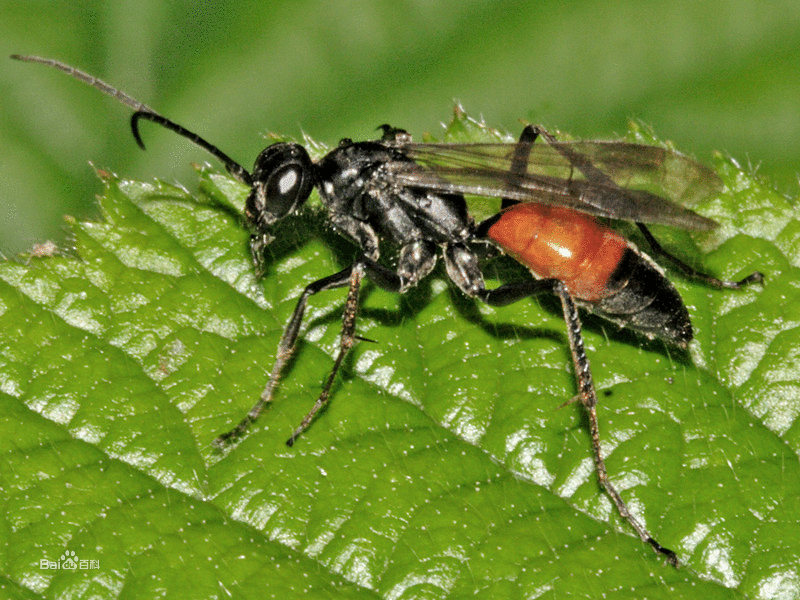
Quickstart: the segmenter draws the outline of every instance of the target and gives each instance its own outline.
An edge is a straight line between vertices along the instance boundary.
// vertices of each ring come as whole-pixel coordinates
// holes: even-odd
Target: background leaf
[[[246,191],[228,178],[203,170],[198,197],[165,183],[135,183],[103,172],[102,221],[72,221],[75,256],[29,257],[26,264],[0,264],[0,355],[2,504],[0,587],[9,597],[168,598],[289,596],[418,598],[525,597],[790,598],[800,594],[798,438],[798,222],[796,206],[722,157],[716,161],[727,191],[699,209],[722,223],[713,233],[694,235],[665,229],[657,233],[683,257],[722,277],[739,278],[758,268],[768,276],[766,284],[738,292],[718,291],[674,278],[692,313],[698,337],[687,355],[631,335],[590,316],[585,319],[586,339],[601,399],[599,413],[610,473],[627,501],[662,543],[678,552],[685,568],[672,570],[631,534],[597,486],[584,415],[579,405],[556,408],[576,391],[559,307],[548,297],[495,310],[468,300],[448,285],[441,270],[403,297],[366,286],[357,330],[378,343],[358,343],[336,385],[333,402],[291,450],[283,443],[312,404],[335,353],[344,294],[332,292],[313,298],[302,343],[272,406],[240,444],[224,452],[213,451],[211,441],[239,420],[263,388],[280,333],[304,285],[347,264],[355,251],[331,232],[319,211],[309,210],[280,229],[263,281],[254,277],[246,234],[237,217]],[[40,560],[58,561],[67,551],[98,566],[70,571],[42,570]],[[486,266],[491,285],[523,274],[514,262],[500,258]],[[461,115],[449,128],[459,135],[484,136],[483,128]],[[630,136],[652,143],[637,127]]]

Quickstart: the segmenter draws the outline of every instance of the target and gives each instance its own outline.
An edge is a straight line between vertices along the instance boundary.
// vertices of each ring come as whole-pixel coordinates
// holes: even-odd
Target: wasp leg
[[[572,297],[561,282],[555,282],[554,291],[560,298],[567,327],[570,348],[576,373],[578,378],[579,396],[588,414],[595,466],[600,484],[614,503],[619,513],[634,529],[643,541],[647,543],[659,554],[663,555],[670,564],[677,567],[679,563],[677,555],[672,551],[660,545],[648,531],[630,511],[609,478],[601,446],[598,420],[596,411],[597,399],[589,362],[582,339],[581,326],[577,307]]]
[[[516,146],[509,170],[511,174],[518,175],[524,175],[526,171],[532,146],[535,141],[541,132],[539,128],[529,125],[524,127]],[[507,198],[503,198],[501,204],[501,211],[520,202]]]
[[[312,283],[305,288],[296,305],[279,343],[276,359],[267,384],[259,399],[244,418],[234,429],[217,437],[213,444],[219,448],[224,447],[227,443],[240,437],[257,418],[272,399],[283,370],[294,350],[309,298],[319,292],[349,286],[342,322],[339,351],[329,376],[318,399],[288,440],[287,445],[292,446],[295,441],[309,426],[316,415],[329,400],[332,385],[346,355],[359,338],[355,333],[359,288],[364,275],[378,286],[391,292],[404,292],[433,270],[436,260],[436,244],[416,240],[400,249],[397,272],[384,266],[367,256],[363,256],[351,266],[337,273]]]
[[[756,271],[739,281],[732,281],[722,280],[698,271],[664,249],[652,234],[647,226],[642,223],[637,222],[636,224],[646,239],[651,248],[653,254],[664,258],[668,260],[686,276],[700,281],[719,289],[739,289],[750,284],[763,282],[764,278],[763,274]]]
[[[587,180],[598,185],[615,188],[619,187],[614,180],[601,169],[595,166],[590,158],[573,150],[570,146],[561,143],[541,125],[533,126],[529,125],[523,130],[522,136],[534,136],[534,139],[540,136],[545,139],[548,144],[555,147],[558,152],[576,169],[580,171]],[[526,134],[527,129],[531,131]]]
[[[679,560],[674,552],[660,545],[632,513],[609,479],[602,450],[596,409],[597,399],[589,362],[583,343],[577,306],[562,282],[556,279],[529,280],[505,284],[493,289],[486,289],[476,255],[463,244],[451,244],[445,248],[444,258],[448,274],[457,286],[468,295],[479,299],[493,306],[504,306],[540,293],[552,293],[560,298],[567,327],[569,343],[578,382],[579,397],[588,414],[594,459],[599,482],[615,505],[619,513],[633,528],[644,542],[649,544],[656,552],[665,556],[670,564],[677,565]]]
[[[565,157],[572,167],[577,168],[588,180],[598,184],[613,187],[617,187],[611,178],[601,170],[594,166],[589,158],[576,152],[563,144],[559,144],[558,140],[541,125],[526,125],[523,130],[517,143],[509,169],[510,174],[518,176],[525,175],[532,146],[539,137],[544,138],[547,143],[555,147],[561,155]],[[507,198],[502,198],[501,210],[520,202]]]
[[[616,507],[618,512],[633,528],[644,542],[648,543],[656,552],[664,556],[670,564],[677,567],[679,560],[674,552],[660,545],[631,512],[609,478],[602,449],[596,408],[597,398],[590,367],[582,337],[580,320],[576,304],[563,283],[556,279],[531,280],[503,285],[491,290],[486,289],[476,256],[468,247],[454,243],[445,249],[445,261],[449,277],[468,295],[478,298],[491,305],[502,306],[542,292],[551,292],[559,297],[567,327],[570,349],[578,382],[579,395],[565,405],[579,399],[588,413],[594,460],[599,482]],[[552,144],[557,144],[555,138],[540,127],[527,126],[523,131],[512,161],[510,172],[516,175],[524,174],[532,142],[540,135]],[[610,181],[607,175],[595,167],[590,160],[564,147],[561,152],[588,178],[597,181]],[[497,217],[493,217],[477,226],[476,234],[485,233]],[[504,199],[504,206],[514,203]]]
[[[355,327],[358,302],[358,293],[361,281],[365,273],[370,280],[383,289],[398,293],[403,293],[432,271],[436,261],[436,247],[433,243],[417,240],[401,248],[398,259],[397,271],[391,270],[365,255],[353,266],[349,282],[350,287],[345,305],[342,330],[340,337],[340,348],[330,374],[318,399],[285,444],[292,446],[297,438],[309,427],[316,415],[328,401],[335,377],[347,353],[353,346],[357,339],[364,339],[355,335]]]
[[[217,437],[213,442],[216,447],[221,448],[231,441],[239,438],[257,418],[271,400],[280,378],[283,369],[293,353],[309,297],[322,291],[340,288],[350,284],[352,289],[353,273],[358,270],[357,263],[335,274],[325,277],[306,286],[298,301],[280,340],[276,357],[269,380],[259,399],[241,422],[231,430]]]
[[[340,347],[332,369],[320,395],[311,409],[286,442],[286,446],[292,446],[297,438],[307,429],[320,409],[328,402],[331,388],[337,373],[347,353],[356,342],[355,327],[358,304],[358,297],[360,286],[364,273],[364,266],[359,263],[352,268],[349,280],[349,289],[344,309],[342,329],[340,336]]]

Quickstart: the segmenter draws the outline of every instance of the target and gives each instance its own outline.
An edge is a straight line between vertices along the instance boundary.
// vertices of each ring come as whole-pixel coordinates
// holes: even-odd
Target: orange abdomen
[[[624,238],[588,215],[564,208],[533,203],[520,203],[506,210],[488,230],[488,236],[512,256],[526,266],[538,277],[544,279],[557,279],[563,282],[574,296],[583,300],[596,302],[610,294],[607,285],[610,277],[617,267],[628,244]]]

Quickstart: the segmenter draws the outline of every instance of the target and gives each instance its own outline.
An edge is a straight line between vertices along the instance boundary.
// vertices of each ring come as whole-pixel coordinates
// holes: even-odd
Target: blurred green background
[[[300,137],[302,132],[331,145],[342,137],[371,138],[377,125],[389,122],[415,133],[437,132],[458,99],[473,116],[483,115],[489,124],[517,133],[522,118],[584,138],[608,138],[626,130],[628,118],[640,119],[685,151],[708,163],[712,150],[726,151],[744,163],[753,162],[783,190],[795,194],[800,166],[800,9],[796,2],[733,0],[650,2],[637,1],[492,2],[463,0],[273,1],[147,0],[0,2],[0,6],[0,167],[0,252],[9,258],[43,240],[65,241],[62,215],[96,216],[93,196],[101,189],[87,161],[129,178],[159,177],[194,187],[189,162],[208,160],[203,152],[152,125],[145,132],[149,152],[140,152],[128,133],[128,109],[53,70],[4,58],[12,53],[29,53],[58,58],[103,78],[213,142],[249,168],[269,131]]]

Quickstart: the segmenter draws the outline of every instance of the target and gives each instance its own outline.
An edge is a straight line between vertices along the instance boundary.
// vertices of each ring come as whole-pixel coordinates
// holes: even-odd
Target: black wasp
[[[272,239],[272,227],[301,207],[316,187],[333,228],[359,245],[360,251],[350,266],[306,286],[283,333],[268,383],[256,404],[238,425],[214,441],[219,448],[241,436],[272,399],[280,376],[295,347],[309,298],[323,291],[348,287],[338,354],[320,397],[286,443],[291,446],[329,399],[330,388],[346,354],[355,342],[359,287],[365,277],[383,289],[403,293],[432,272],[440,252],[449,278],[464,294],[500,307],[544,292],[558,296],[562,306],[582,404],[588,412],[594,457],[599,480],[621,514],[643,539],[675,566],[679,563],[675,553],[659,544],[630,511],[609,479],[602,454],[596,410],[597,398],[582,338],[578,305],[615,323],[683,348],[694,337],[688,312],[678,292],[655,263],[616,232],[597,221],[597,217],[634,221],[655,254],[667,259],[687,275],[718,288],[738,288],[764,279],[758,271],[738,282],[724,281],[699,273],[664,250],[643,223],[657,223],[698,230],[709,230],[717,224],[671,201],[691,202],[716,192],[721,184],[713,171],[677,153],[657,147],[620,142],[559,142],[542,128],[527,126],[516,144],[416,144],[404,130],[384,125],[381,140],[358,142],[346,139],[315,164],[303,146],[293,143],[274,143],[259,154],[251,173],[212,144],[122,92],[88,74],[51,59],[14,55],[14,59],[50,65],[96,88],[135,110],[130,123],[137,143],[144,148],[138,125],[141,120],[152,121],[185,137],[218,158],[233,177],[250,188],[244,213],[252,231],[252,251],[257,264]],[[478,243],[493,245],[528,267],[534,278],[486,289],[475,248]],[[477,225],[473,223],[464,194],[501,198],[501,211]],[[380,243],[398,248],[394,269],[380,261]],[[626,187],[624,183],[635,180],[656,186],[668,199],[645,190]],[[533,145],[539,136],[547,143]]]

